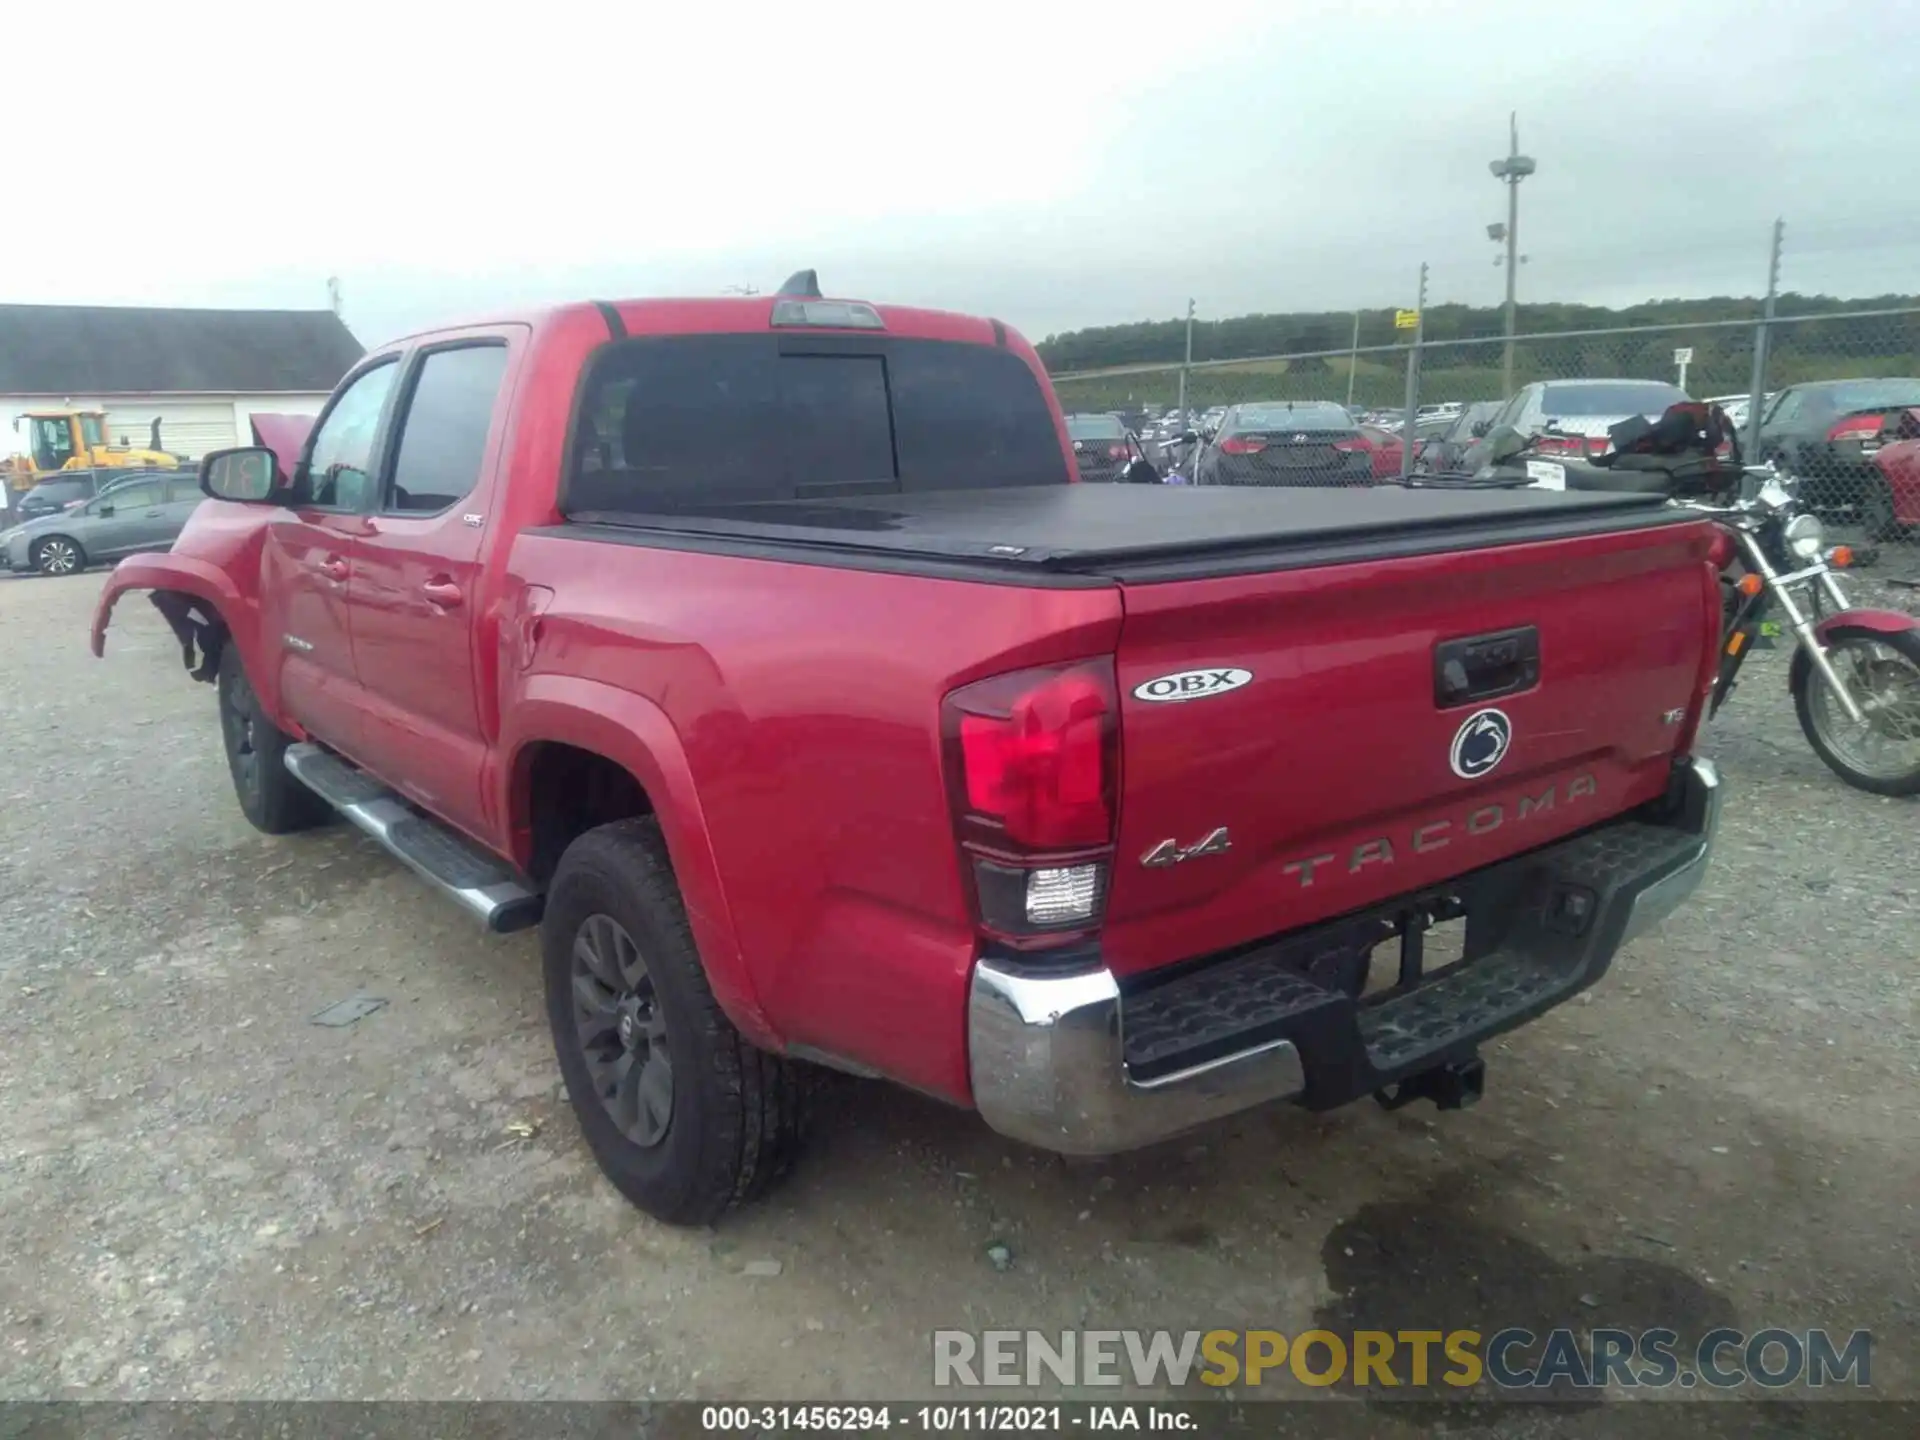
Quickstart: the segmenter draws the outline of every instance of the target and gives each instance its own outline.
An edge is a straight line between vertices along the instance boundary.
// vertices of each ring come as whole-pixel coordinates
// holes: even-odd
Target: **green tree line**
[[[1534,304],[1517,307],[1515,383],[1554,378],[1677,378],[1674,350],[1692,349],[1686,384],[1695,396],[1744,393],[1750,384],[1759,300],[1715,296],[1707,299],[1654,301],[1621,309],[1573,304]],[[1349,359],[1353,312],[1256,315],[1194,324],[1195,362],[1275,357],[1193,372],[1188,396],[1203,405],[1255,399],[1346,399],[1349,369],[1356,403],[1395,406],[1404,398],[1407,332],[1396,330],[1391,309],[1360,312],[1359,356]],[[1920,373],[1920,296],[1890,295],[1854,300],[1792,294],[1780,297],[1769,352],[1766,388],[1812,379]],[[1501,397],[1502,311],[1496,307],[1438,305],[1425,312],[1422,399],[1468,401]],[[1054,375],[1132,365],[1179,365],[1186,341],[1184,319],[1087,329],[1048,337],[1036,348]],[[1059,386],[1069,408],[1104,409],[1173,398],[1178,372],[1169,371],[1066,381]],[[1613,330],[1623,333],[1550,338],[1557,332]],[[1888,316],[1860,313],[1903,309],[1917,313]],[[1668,327],[1711,325],[1698,331]]]

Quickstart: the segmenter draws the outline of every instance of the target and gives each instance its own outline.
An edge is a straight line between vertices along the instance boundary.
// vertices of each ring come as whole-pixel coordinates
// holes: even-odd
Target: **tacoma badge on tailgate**
[[[1132,693],[1135,698],[1151,702],[1177,702],[1205,698],[1239,688],[1249,683],[1253,677],[1251,670],[1234,667],[1221,667],[1179,672],[1157,677],[1134,687]]]

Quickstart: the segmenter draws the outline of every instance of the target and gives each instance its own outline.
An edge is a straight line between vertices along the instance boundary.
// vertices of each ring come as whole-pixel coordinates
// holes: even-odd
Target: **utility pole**
[[[1361,311],[1355,310],[1350,349],[1349,375],[1346,399],[1346,405],[1350,411],[1354,402],[1358,344],[1361,318]]]
[[[1190,298],[1188,303],[1186,317],[1185,358],[1180,372],[1177,407],[1182,417],[1183,424],[1191,420],[1187,414],[1189,373],[1192,362],[1194,313],[1195,308],[1194,301]]]
[[[1400,475],[1404,478],[1411,474],[1420,384],[1420,363],[1427,293],[1428,265],[1424,262],[1420,265],[1414,337],[1408,355],[1404,418],[1401,435],[1402,447]]]
[[[1768,282],[1761,321],[1756,330],[1750,385],[1750,396],[1745,439],[1746,459],[1753,464],[1758,462],[1759,437],[1764,399],[1771,325],[1775,317],[1783,243],[1784,221],[1777,218],[1772,228]]]
[[[1508,187],[1508,216],[1504,228],[1504,237],[1506,271],[1503,368],[1503,396],[1512,395],[1514,380],[1514,338],[1515,334],[1517,266],[1522,258],[1517,255],[1517,206],[1520,181],[1535,172],[1537,165],[1534,159],[1519,153],[1517,134],[1517,112],[1510,112],[1510,144],[1508,156],[1489,163],[1490,172]]]
[[[326,282],[330,309],[336,318],[342,316],[343,304],[341,280],[336,276],[329,276]]]

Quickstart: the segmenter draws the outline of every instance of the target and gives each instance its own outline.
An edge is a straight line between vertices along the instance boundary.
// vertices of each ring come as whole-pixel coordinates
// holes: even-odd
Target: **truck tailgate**
[[[1420,889],[1546,843],[1662,794],[1675,750],[1691,732],[1718,603],[1704,525],[1682,525],[1265,573],[1127,584],[1117,667],[1122,714],[1122,771],[1117,848],[1103,940],[1109,965],[1128,973],[1205,955]],[[1526,672],[1529,644],[1537,651],[1537,679]]]

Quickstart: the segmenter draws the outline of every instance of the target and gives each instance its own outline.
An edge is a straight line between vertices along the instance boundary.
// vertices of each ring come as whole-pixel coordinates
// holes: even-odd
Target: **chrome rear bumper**
[[[1060,1154],[1105,1154],[1146,1146],[1221,1117],[1274,1101],[1296,1099],[1317,1109],[1341,1104],[1472,1053],[1477,1044],[1562,1002],[1602,977],[1621,945],[1653,928],[1692,894],[1706,874],[1718,821],[1721,789],[1716,767],[1696,758],[1678,776],[1670,813],[1654,821],[1628,818],[1463,878],[1461,885],[1494,912],[1468,924],[1487,924],[1499,943],[1410,992],[1367,1004],[1303,983],[1288,966],[1289,938],[1195,971],[1130,1001],[1139,1011],[1156,1006],[1155,1029],[1166,1031],[1169,1005],[1201,1018],[1175,1020],[1199,1032],[1196,1064],[1161,1064],[1143,1079],[1127,1063],[1127,998],[1110,970],[1097,962],[1062,971],[1001,953],[980,959],[972,975],[968,1017],[971,1081],[976,1106],[994,1130]],[[1261,1010],[1252,1022],[1232,1014],[1244,997],[1259,993]],[[1236,1023],[1251,1040],[1244,1048],[1218,1053]]]

